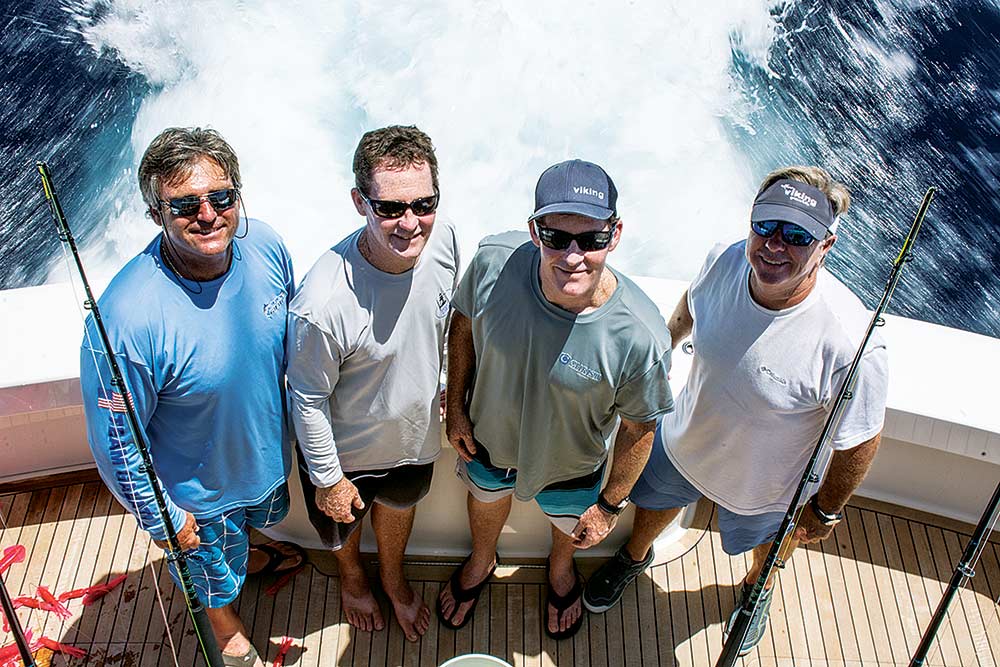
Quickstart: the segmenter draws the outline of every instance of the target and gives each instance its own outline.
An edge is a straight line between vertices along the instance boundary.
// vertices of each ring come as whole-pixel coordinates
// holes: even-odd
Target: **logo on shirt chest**
[[[564,352],[559,355],[559,362],[582,377],[593,381],[598,382],[602,380],[602,374],[598,371],[587,366],[581,362],[573,358],[570,354]]]
[[[788,385],[788,381],[784,378],[778,375],[773,371],[766,366],[765,365],[761,365],[758,370],[760,372],[779,384],[786,386]]]
[[[281,310],[282,303],[284,302],[284,293],[279,293],[262,307],[262,311],[266,318],[270,319]]]
[[[437,309],[436,316],[439,320],[447,316],[450,308],[450,300],[448,295],[443,290],[438,293],[436,301]]]

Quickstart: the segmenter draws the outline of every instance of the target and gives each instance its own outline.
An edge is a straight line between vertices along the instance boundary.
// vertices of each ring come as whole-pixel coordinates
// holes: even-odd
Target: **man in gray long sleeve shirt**
[[[356,186],[351,193],[356,209],[367,223],[324,254],[310,271],[289,308],[289,367],[287,373],[301,458],[306,466],[301,475],[312,524],[337,557],[341,579],[342,605],[350,623],[362,631],[380,630],[385,626],[360,561],[360,521],[370,507],[379,550],[380,578],[406,637],[415,642],[429,627],[429,610],[404,577],[402,563],[417,504],[429,489],[434,461],[440,453],[439,382],[449,304],[457,280],[458,254],[454,229],[444,221],[434,222],[439,195],[436,157],[429,137],[415,127],[393,126],[365,133],[353,158]]]

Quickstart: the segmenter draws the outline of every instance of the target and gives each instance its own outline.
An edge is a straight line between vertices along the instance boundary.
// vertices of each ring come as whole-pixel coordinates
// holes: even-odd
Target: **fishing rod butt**
[[[198,640],[204,664],[208,667],[224,667],[223,658],[205,608],[199,605],[197,610],[191,610],[191,614]]]

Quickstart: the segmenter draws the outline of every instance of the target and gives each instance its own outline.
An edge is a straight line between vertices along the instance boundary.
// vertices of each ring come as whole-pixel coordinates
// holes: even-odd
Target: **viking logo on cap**
[[[817,200],[811,197],[789,184],[783,183],[781,187],[790,200],[795,201],[814,208],[817,206]]]
[[[589,187],[583,186],[574,186],[573,190],[575,194],[581,194],[593,196],[596,196],[598,199],[603,201],[605,197],[605,193]]]

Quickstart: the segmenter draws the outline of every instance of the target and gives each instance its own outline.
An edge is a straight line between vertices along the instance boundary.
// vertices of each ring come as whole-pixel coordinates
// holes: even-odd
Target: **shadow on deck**
[[[480,651],[502,657],[514,665],[713,665],[722,645],[722,627],[736,601],[737,583],[746,571],[746,558],[725,556],[715,527],[703,528],[687,553],[651,569],[627,590],[622,603],[602,615],[590,615],[576,638],[556,643],[542,632],[545,593],[543,561],[505,562],[482,596],[471,623],[458,632],[439,627],[435,619],[421,641],[409,644],[391,620],[386,630],[372,634],[353,631],[341,613],[338,580],[332,555],[311,551],[312,564],[274,595],[266,591],[273,581],[250,577],[237,605],[261,655],[271,664],[285,635],[294,640],[284,664],[304,667],[316,665],[436,665],[457,654]],[[799,552],[779,578],[768,635],[741,664],[769,666],[815,666],[906,665],[967,542],[970,526],[876,502],[856,498],[830,540]],[[55,614],[25,609],[18,611],[26,629],[87,650],[87,659],[57,656],[52,664],[145,666],[196,664],[195,642],[182,597],[168,577],[163,555],[98,481],[50,487],[0,491],[0,549],[17,543],[26,547],[29,559],[12,567],[4,577],[12,596],[33,595],[40,584],[57,593],[102,582],[127,573],[125,584],[89,608],[69,602],[72,618],[62,622]],[[1000,593],[1000,567],[996,544],[989,544],[971,585],[955,602],[926,665],[996,665],[1000,654],[1000,616],[995,601]],[[454,563],[415,561],[406,566],[415,590],[432,606]],[[581,570],[588,575],[599,563],[581,557]],[[390,620],[392,607],[381,596],[383,614]],[[0,633],[0,644],[8,644],[12,637]]]

